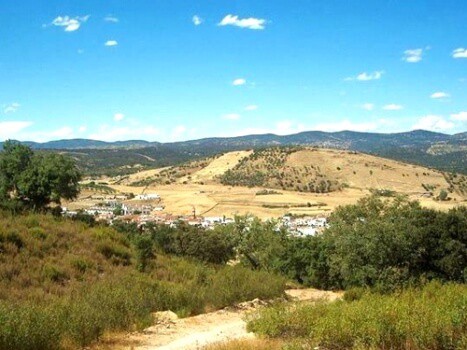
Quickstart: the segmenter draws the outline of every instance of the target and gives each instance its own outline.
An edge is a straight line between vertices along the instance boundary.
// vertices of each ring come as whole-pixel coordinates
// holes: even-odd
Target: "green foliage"
[[[3,146],[3,151],[0,155],[0,199],[3,203],[3,207],[15,210],[17,203],[21,203],[25,206],[37,210],[41,210],[47,207],[51,203],[59,204],[62,198],[67,200],[75,198],[79,191],[78,183],[81,177],[72,159],[59,154],[47,154],[33,153],[29,147],[20,144],[12,141],[6,141]]]
[[[114,228],[95,225],[91,227],[84,223],[47,215],[31,214],[15,215],[0,211],[0,350],[13,349],[45,349],[82,348],[99,339],[105,332],[142,329],[152,323],[151,313],[156,311],[171,310],[182,316],[186,316],[254,298],[269,298],[281,295],[285,287],[284,278],[262,271],[253,271],[241,266],[236,267],[208,264],[196,260],[169,256],[160,252],[155,260],[153,245],[159,249],[154,237],[159,231],[142,231],[135,225],[116,224]],[[211,238],[213,255],[221,231],[216,231]]]
[[[464,282],[467,275],[467,207],[460,207],[444,212],[423,208],[416,202],[411,202],[401,196],[387,201],[375,196],[358,201],[358,204],[340,207],[329,218],[330,226],[323,234],[313,237],[302,238],[298,241],[289,240],[283,256],[281,271],[289,276],[307,284],[322,288],[345,289],[355,287],[375,287],[384,292],[425,279],[437,278],[442,280]]]
[[[215,308],[220,308],[224,306],[234,304],[240,300],[245,301],[251,300],[258,298],[265,300],[271,299],[281,294],[285,287],[285,278],[272,275],[264,271],[252,271],[239,266],[225,268],[222,273],[218,273],[213,277],[211,287],[208,292],[210,300]],[[265,283],[266,279],[269,282]]]
[[[448,199],[448,192],[446,190],[442,189],[439,194],[438,197],[439,200],[444,201]]]
[[[223,174],[220,178],[221,183],[225,185],[238,186],[257,187],[264,186],[266,179],[266,174],[260,171],[248,172],[236,172],[229,169]]]
[[[155,243],[156,247],[165,253],[195,258],[210,263],[223,264],[235,257],[235,239],[230,230],[218,225],[212,230],[206,230],[202,228],[193,227],[185,224],[181,224],[176,227],[169,227],[165,225],[158,226],[156,225],[148,225],[144,231],[151,236]]]
[[[144,235],[140,235],[136,240],[135,244],[138,270],[144,272],[147,266],[151,259],[155,257],[153,250],[153,241],[150,236]]]
[[[451,284],[443,285],[433,282],[420,289],[410,289],[390,295],[371,294],[367,293],[354,300],[329,303],[319,302],[314,305],[301,305],[291,308],[281,305],[263,310],[248,323],[248,329],[264,336],[284,338],[290,342],[299,342],[301,348],[352,349],[411,349],[416,350],[465,349],[467,344],[467,286]]]

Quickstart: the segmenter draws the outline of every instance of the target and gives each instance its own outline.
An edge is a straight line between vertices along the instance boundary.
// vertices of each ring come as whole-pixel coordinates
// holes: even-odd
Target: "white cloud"
[[[125,117],[125,115],[121,113],[116,113],[114,116],[114,120],[118,122],[119,121],[123,120]]]
[[[405,51],[404,50],[404,55],[403,60],[409,63],[416,63],[422,61],[423,49],[410,49]]]
[[[187,129],[184,125],[179,125],[174,128],[173,129],[171,133],[172,136],[172,140],[178,140],[186,133]]]
[[[390,104],[383,106],[384,111],[385,110],[392,111],[402,110],[403,108],[403,106],[402,105],[394,104]]]
[[[246,79],[240,78],[236,79],[232,82],[232,85],[237,86],[241,86],[246,84]]]
[[[74,133],[73,129],[71,127],[65,126],[64,127],[48,132],[43,132],[37,133],[37,135],[42,137],[46,140],[55,139],[62,139],[69,138],[73,137]],[[37,137],[34,139],[38,139]]]
[[[0,124],[0,140],[4,140],[12,138],[16,139],[20,137],[18,137],[18,133],[22,131],[24,129],[32,125],[33,124],[32,122],[24,121],[1,121]]]
[[[20,107],[21,105],[19,103],[15,102],[7,105],[4,105],[4,109],[3,111],[5,114],[12,113],[16,112]]]
[[[195,14],[192,18],[192,21],[195,26],[197,26],[201,25],[204,21],[200,16],[196,15]]]
[[[443,92],[437,92],[433,93],[430,97],[433,99],[442,99],[450,97],[451,96],[447,93]]]
[[[68,16],[59,16],[54,19],[51,23],[51,25],[57,26],[59,27],[63,27],[66,32],[70,32],[78,30],[81,27],[82,23],[86,22],[89,18],[91,16],[88,15],[81,17],[76,17],[72,18]]]
[[[258,109],[259,107],[256,105],[250,105],[245,107],[245,111],[254,111]]]
[[[380,123],[376,122],[372,122],[354,123],[348,120],[337,121],[339,122],[325,123],[321,123],[314,126],[311,130],[317,130],[331,132],[348,130],[364,132],[373,131],[377,129]]]
[[[368,111],[372,111],[374,108],[375,107],[374,104],[370,103],[366,103],[362,105],[361,104],[361,108]]]
[[[455,49],[452,53],[452,57],[455,58],[467,58],[467,49],[463,48],[457,48],[459,49]]]
[[[454,123],[451,122],[444,119],[443,117],[435,115],[429,115],[422,117],[418,120],[416,124],[413,125],[412,129],[420,129],[434,131],[443,131],[451,129],[454,127]]]
[[[108,47],[117,46],[118,44],[119,43],[115,40],[110,40],[106,41],[104,45]]]
[[[222,116],[222,119],[229,120],[238,120],[242,117],[239,114],[235,113],[230,113],[232,114],[227,114]]]
[[[467,121],[467,111],[463,111],[455,114],[451,114],[451,120],[460,121]]]
[[[119,20],[116,16],[110,15],[106,15],[108,16],[104,17],[104,21],[114,23],[118,23],[119,21]]]
[[[376,71],[372,73],[368,73],[364,72],[359,74],[355,77],[348,77],[343,80],[347,81],[351,81],[355,80],[360,81],[364,81],[379,80],[382,76],[384,73],[384,71]]]
[[[228,133],[224,133],[222,136],[229,137],[239,136],[252,135],[265,134],[270,133],[278,135],[287,135],[301,132],[307,130],[303,124],[298,124],[288,120],[284,120],[276,123],[273,128],[248,128],[236,131],[234,130],[230,131],[229,129]]]
[[[78,132],[82,133],[87,131],[87,126],[83,126],[85,125],[81,126],[80,126],[78,130]]]
[[[137,126],[126,126],[122,127],[103,125],[98,128],[97,132],[89,135],[88,138],[99,140],[108,141],[117,141],[133,139],[144,139],[153,140],[161,134],[160,130],[154,127],[149,125]]]
[[[265,29],[266,20],[265,19],[253,18],[248,18],[240,19],[238,16],[229,14],[228,15],[224,17],[220,23],[217,25],[222,26],[228,26],[228,25],[255,30],[261,30]]]

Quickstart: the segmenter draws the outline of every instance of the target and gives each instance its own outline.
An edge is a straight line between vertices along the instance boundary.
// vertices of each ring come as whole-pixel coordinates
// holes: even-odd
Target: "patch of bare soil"
[[[250,339],[255,337],[253,333],[247,332],[245,318],[247,314],[267,304],[267,303],[257,299],[252,301],[239,304],[235,307],[187,318],[179,319],[172,311],[155,314],[157,321],[155,325],[137,333],[129,334],[119,340],[111,339],[111,349],[158,350],[191,350],[200,349],[208,345],[216,343],[242,339]],[[341,294],[313,289],[293,289],[286,292],[292,301],[311,301],[323,299],[331,301],[341,297]],[[98,348],[106,349],[105,344]]]

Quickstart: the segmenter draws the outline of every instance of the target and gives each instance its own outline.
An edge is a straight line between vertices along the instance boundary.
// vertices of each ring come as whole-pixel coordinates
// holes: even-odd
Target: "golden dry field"
[[[229,152],[219,157],[187,164],[182,166],[158,169],[136,173],[124,179],[102,179],[118,193],[158,193],[162,199],[160,204],[165,207],[164,212],[179,215],[189,215],[195,210],[197,215],[212,216],[231,216],[237,214],[252,214],[262,218],[278,217],[287,213],[315,215],[328,213],[340,205],[355,203],[359,199],[370,194],[372,190],[386,190],[408,195],[412,199],[419,200],[424,206],[440,209],[448,209],[457,205],[466,203],[466,195],[462,193],[457,183],[465,184],[465,178],[457,177],[454,184],[448,176],[439,171],[360,153],[346,151],[309,148],[301,148],[281,155],[283,163],[274,165],[283,173],[283,177],[294,185],[281,188],[273,181],[266,179],[266,186],[251,187],[224,185],[220,183],[220,177],[228,170],[233,171],[240,163],[244,167],[268,174],[268,160],[277,153],[268,154],[263,150],[262,156],[252,157],[253,151]],[[306,191],[293,191],[295,183],[302,183],[316,176],[323,178],[335,184],[336,189],[326,193],[317,193]],[[88,190],[82,193],[79,201],[67,204],[73,209],[89,206],[92,192]],[[454,189],[449,194],[450,200],[446,201],[433,200],[441,190],[450,188]],[[165,174],[162,181],[153,181],[161,173]],[[430,191],[434,196],[429,196]]]

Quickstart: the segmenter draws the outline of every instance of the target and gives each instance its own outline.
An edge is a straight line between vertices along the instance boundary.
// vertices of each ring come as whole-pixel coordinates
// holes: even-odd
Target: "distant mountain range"
[[[82,164],[83,168],[89,171],[95,170],[102,166],[113,169],[138,165],[142,167],[149,167],[170,165],[189,160],[228,151],[251,148],[287,145],[305,145],[353,150],[432,167],[443,170],[467,173],[467,132],[451,135],[421,130],[416,130],[408,132],[387,134],[379,133],[367,133],[350,131],[332,132],[310,131],[284,136],[272,134],[251,135],[226,138],[207,138],[203,139],[169,143],[151,142],[140,140],[109,142],[85,139],[60,140],[43,143],[29,142],[22,142],[34,149],[47,150],[56,150],[73,154]]]

